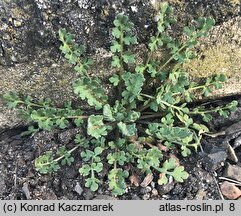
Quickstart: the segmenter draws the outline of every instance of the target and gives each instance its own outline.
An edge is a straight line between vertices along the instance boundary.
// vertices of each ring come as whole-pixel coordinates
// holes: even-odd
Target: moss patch
[[[216,74],[223,73],[227,75],[227,76],[231,76],[235,73],[241,72],[241,61],[240,63],[241,49],[239,48],[234,49],[231,47],[227,47],[229,46],[221,44],[216,46],[215,46],[205,49],[199,57],[186,64],[185,67],[189,72],[190,70],[191,75],[195,77],[205,77]]]
[[[227,1],[234,5],[240,5],[240,0],[229,0]]]

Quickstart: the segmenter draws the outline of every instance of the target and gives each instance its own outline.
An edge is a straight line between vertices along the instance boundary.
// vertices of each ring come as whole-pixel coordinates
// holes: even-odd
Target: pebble
[[[169,183],[168,183],[165,185],[159,185],[157,186],[157,190],[160,196],[161,196],[170,192],[174,187],[174,182],[173,181]]]
[[[150,184],[151,187],[154,188],[155,188],[156,185],[154,181],[153,180]]]
[[[140,185],[141,187],[145,188],[146,187],[152,182],[153,178],[153,174],[151,173],[149,173],[144,179]]]
[[[148,187],[142,188],[140,189],[140,193],[143,194],[145,194],[151,192],[152,188],[150,186],[146,186]]]
[[[22,25],[22,21],[16,20],[14,20],[13,23],[15,27],[21,27]]]
[[[224,173],[224,176],[227,177],[234,179],[238,181],[241,181],[241,167],[237,165],[232,165],[228,164],[226,169]]]
[[[148,200],[150,198],[150,194],[148,192],[146,195],[145,193],[142,197],[143,200]]]
[[[203,164],[204,168],[208,171],[214,171],[220,168],[221,166],[222,168],[222,163],[226,160],[227,156],[227,153],[224,151],[220,150],[220,151],[212,153],[211,153],[207,155],[203,158]]]
[[[10,56],[12,57],[10,57],[13,62],[17,62],[17,60],[16,56],[12,55]]]
[[[131,183],[132,184],[136,186],[137,188],[140,184],[140,181],[138,177],[135,175],[131,175],[129,179]]]
[[[152,189],[152,195],[154,196],[158,196],[158,192],[157,189],[153,188],[155,189]]]
[[[27,200],[31,199],[30,192],[28,188],[28,183],[24,182],[23,185],[22,189],[24,194],[25,194]]]
[[[131,6],[132,13],[133,12],[138,12],[138,8],[135,6]]]
[[[221,186],[220,188],[223,195],[228,199],[233,200],[239,198],[241,195],[241,190],[232,183],[230,183],[226,181],[224,181]]]
[[[228,159],[236,163],[238,162],[238,159],[236,153],[231,145],[228,143]]]
[[[74,189],[75,193],[76,191],[80,196],[83,192],[83,189],[77,181],[75,188]]]

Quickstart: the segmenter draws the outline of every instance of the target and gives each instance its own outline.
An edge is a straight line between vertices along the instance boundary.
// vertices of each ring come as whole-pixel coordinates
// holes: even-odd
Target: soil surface
[[[156,182],[156,176],[146,184],[143,183],[145,176],[138,176],[142,186],[137,187],[133,185],[128,180],[128,188],[125,194],[117,198],[112,196],[108,188],[106,173],[100,174],[101,186],[97,192],[92,192],[84,186],[84,180],[80,175],[78,170],[81,166],[81,159],[78,151],[74,153],[75,161],[73,165],[69,166],[62,166],[60,170],[55,173],[45,175],[41,175],[34,169],[34,159],[44,152],[50,149],[54,150],[60,146],[65,145],[68,149],[74,146],[74,138],[77,133],[81,133],[80,129],[70,128],[66,130],[54,130],[50,132],[43,131],[39,132],[32,136],[24,137],[20,135],[26,128],[22,127],[16,128],[10,130],[0,131],[0,199],[10,200],[17,199],[21,200],[30,199],[66,199],[73,200],[78,199],[82,200],[97,199],[124,199],[128,200],[135,199],[145,200],[154,199],[178,200],[189,199],[203,200],[236,199],[241,196],[238,195],[241,184],[240,174],[241,166],[241,147],[239,143],[241,130],[241,97],[237,97],[239,104],[239,108],[226,119],[217,116],[209,125],[210,131],[214,132],[229,131],[226,135],[222,135],[214,137],[204,137],[201,147],[197,152],[193,152],[191,156],[184,158],[174,151],[173,153],[180,159],[180,164],[185,166],[186,171],[189,173],[189,178],[183,183],[176,183],[171,177],[168,184],[164,186],[159,186]],[[232,187],[236,185],[236,192],[232,192],[230,188],[225,194],[225,185],[222,186],[224,181],[231,183]],[[228,102],[230,99],[213,102],[218,104]],[[236,174],[231,172],[233,167],[237,170]],[[231,145],[233,154],[230,154],[230,149],[227,147]],[[238,196],[231,196],[234,194]]]

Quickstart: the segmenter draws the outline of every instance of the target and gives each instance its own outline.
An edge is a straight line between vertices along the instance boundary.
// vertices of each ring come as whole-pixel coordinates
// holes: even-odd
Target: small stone
[[[221,150],[221,151],[213,153],[206,155],[203,159],[203,165],[206,170],[210,171],[214,171],[220,168],[221,166],[222,168],[222,162],[224,162],[225,161],[227,157],[227,153],[226,152]]]
[[[143,194],[145,194],[151,192],[152,188],[150,186],[146,186],[148,187],[142,188],[140,189],[140,193]]]
[[[148,200],[150,198],[150,194],[148,192],[146,195],[145,193],[142,197],[143,200]]]
[[[238,181],[241,181],[241,167],[237,165],[232,165],[228,164],[226,169],[224,173],[224,176],[230,178],[234,179]]]
[[[21,27],[22,25],[22,21],[16,20],[13,21],[15,27]]]
[[[28,188],[28,183],[24,182],[26,183],[23,183],[23,185],[22,189],[25,195],[27,200],[31,199],[30,192]]]
[[[132,184],[137,187],[140,185],[140,181],[138,177],[137,176],[133,174],[134,175],[131,175],[129,179],[131,183]]]
[[[232,146],[228,143],[228,159],[229,159],[234,162],[237,163],[238,161],[237,155],[236,154]]]
[[[226,181],[224,182],[223,182],[220,188],[222,192],[223,195],[228,199],[233,200],[239,198],[241,195],[241,190],[232,183],[230,183]]]
[[[138,8],[135,6],[131,6],[132,13],[133,12],[138,12]]]
[[[17,62],[17,60],[16,56],[13,55],[10,57],[13,62]]]
[[[153,178],[153,174],[151,173],[149,173],[144,179],[142,183],[141,182],[141,187],[145,187],[144,188],[146,187],[152,182]]]
[[[83,192],[83,189],[77,181],[76,187],[75,185],[74,191],[78,193],[80,196]]]
[[[152,195],[154,196],[158,196],[158,192],[157,189],[154,188],[152,191]]]
[[[161,196],[170,192],[174,187],[174,182],[173,181],[169,183],[168,183],[165,185],[158,185],[157,188],[159,195]]]
[[[150,184],[151,187],[154,188],[155,188],[156,184],[153,180]]]

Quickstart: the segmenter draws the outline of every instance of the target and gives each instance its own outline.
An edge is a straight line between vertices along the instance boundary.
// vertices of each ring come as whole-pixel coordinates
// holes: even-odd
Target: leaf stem
[[[118,71],[119,80],[120,80],[118,84],[118,97],[120,101],[122,92],[123,81],[122,76],[124,68],[123,65],[123,59],[124,43],[124,35],[122,26],[120,26],[120,33],[121,31],[120,38],[120,47],[121,45],[120,52],[120,64],[121,66],[119,70]]]
[[[157,74],[162,72],[162,71],[175,57],[175,56],[185,48],[188,42],[188,41],[184,43],[183,46],[182,46],[168,59],[164,64],[159,66],[159,68],[157,70]],[[148,87],[156,78],[157,77],[152,77],[148,80],[147,81],[147,82],[145,86]]]
[[[171,104],[165,101],[161,100],[159,100],[159,103],[161,103],[167,106],[177,110],[179,111],[183,109],[182,108]],[[138,111],[142,111],[150,106],[150,104],[155,98],[155,97],[145,94],[141,93],[141,95],[147,97],[151,99],[152,100]]]
[[[156,114],[148,115],[144,115],[139,118],[140,119],[147,119],[152,118],[161,117],[164,115],[161,113],[154,113]]]
[[[66,154],[70,154],[80,147],[84,142],[88,142],[93,138],[90,138],[86,140],[82,142],[81,142],[77,145],[68,151],[67,152]],[[46,163],[41,164],[42,166],[46,166],[54,162],[58,162],[59,161],[65,157],[65,154],[57,158]]]

